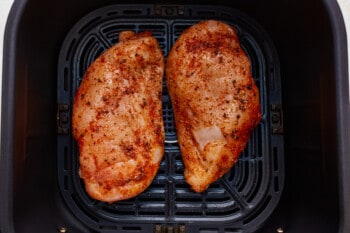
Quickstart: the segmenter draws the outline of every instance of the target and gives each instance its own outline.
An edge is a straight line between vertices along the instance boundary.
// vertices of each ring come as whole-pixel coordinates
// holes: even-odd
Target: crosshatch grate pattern
[[[214,224],[221,233],[217,222],[225,223],[241,231],[252,228],[253,224],[259,223],[266,219],[278,202],[283,185],[283,135],[273,135],[271,131],[269,106],[273,103],[280,103],[280,91],[269,90],[272,81],[274,87],[279,87],[279,77],[266,71],[272,68],[278,71],[278,60],[266,49],[273,49],[265,38],[255,38],[259,35],[256,25],[234,10],[210,6],[209,10],[214,13],[200,13],[203,7],[187,6],[182,16],[176,18],[163,16],[155,18],[152,6],[142,5],[132,10],[122,5],[114,5],[97,10],[80,20],[68,34],[61,49],[58,66],[58,103],[65,103],[71,107],[75,93],[88,66],[104,51],[117,42],[120,31],[131,30],[138,32],[150,30],[159,43],[166,56],[179,35],[187,28],[195,23],[208,17],[220,19],[237,27],[241,44],[251,60],[253,76],[259,88],[263,118],[255,130],[245,150],[232,170],[202,193],[194,193],[184,180],[181,154],[178,146],[173,113],[165,82],[163,86],[163,116],[166,136],[164,157],[156,177],[150,187],[140,195],[132,199],[109,204],[93,200],[85,193],[83,184],[78,174],[78,148],[71,134],[58,135],[58,177],[62,196],[76,216],[91,228],[100,231],[114,225],[114,230],[126,222],[137,225],[141,231],[143,226],[156,223],[173,224],[184,224],[190,227],[192,223]]]

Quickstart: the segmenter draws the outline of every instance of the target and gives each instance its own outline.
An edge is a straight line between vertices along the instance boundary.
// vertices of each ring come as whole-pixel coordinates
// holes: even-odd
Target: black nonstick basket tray
[[[278,203],[282,192],[284,181],[284,163],[283,126],[279,64],[278,58],[271,40],[260,26],[246,15],[233,9],[213,6],[181,5],[111,5],[96,10],[80,19],[68,33],[60,50],[58,65],[57,104],[57,166],[59,189],[68,209],[87,227],[98,232],[242,232],[252,232],[259,228],[271,214]],[[172,109],[165,81],[163,87],[163,114],[166,136],[164,157],[157,175],[148,189],[138,196],[132,199],[109,204],[91,199],[85,191],[82,181],[79,176],[78,148],[72,136],[71,123],[71,112],[74,95],[87,68],[102,52],[117,42],[119,32],[126,30],[138,32],[150,30],[158,41],[166,57],[169,51],[181,32],[198,21],[207,19],[221,20],[236,27],[242,47],[250,58],[253,77],[260,91],[262,119],[236,165],[224,176],[202,193],[194,193],[184,180],[181,156],[177,141]]]

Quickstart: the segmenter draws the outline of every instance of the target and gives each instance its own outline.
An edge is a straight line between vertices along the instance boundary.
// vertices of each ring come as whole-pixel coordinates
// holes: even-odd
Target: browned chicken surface
[[[170,53],[166,65],[167,84],[173,106],[178,139],[185,168],[184,174],[186,180],[194,191],[201,192],[231,169],[244,149],[253,130],[259,122],[261,117],[259,99],[259,92],[251,75],[249,59],[240,46],[235,28],[221,22],[210,20],[198,23],[183,32],[177,40]]]
[[[133,197],[139,194],[149,186],[155,176],[162,158],[164,149],[164,133],[161,104],[162,79],[164,71],[164,57],[156,39],[152,37],[150,32],[136,34],[129,31],[120,33],[118,43],[106,51],[91,64],[83,78],[74,100],[72,124],[73,128],[73,135],[79,145],[80,175],[84,182],[87,193],[93,198],[107,202],[112,202]]]

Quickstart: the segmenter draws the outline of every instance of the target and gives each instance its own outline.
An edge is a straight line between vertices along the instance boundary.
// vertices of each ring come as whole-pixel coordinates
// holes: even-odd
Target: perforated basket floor
[[[102,232],[248,232],[257,230],[269,216],[279,201],[284,182],[283,149],[283,133],[279,65],[277,56],[269,38],[259,26],[247,16],[233,9],[215,6],[171,5],[111,5],[94,11],[80,20],[67,35],[61,49],[58,63],[57,122],[57,145],[58,177],[61,194],[68,207],[82,223],[92,230]],[[262,120],[254,132],[245,150],[232,170],[202,193],[194,193],[184,181],[182,160],[177,141],[172,109],[165,82],[163,90],[163,113],[166,135],[165,154],[157,175],[150,187],[140,195],[132,199],[109,204],[91,199],[86,193],[78,172],[78,149],[71,133],[71,110],[74,95],[87,68],[102,52],[117,42],[119,32],[126,30],[141,31],[150,30],[159,42],[165,56],[183,30],[203,19],[214,19],[221,20],[235,26],[238,30],[241,45],[250,58],[253,76],[260,90]]]

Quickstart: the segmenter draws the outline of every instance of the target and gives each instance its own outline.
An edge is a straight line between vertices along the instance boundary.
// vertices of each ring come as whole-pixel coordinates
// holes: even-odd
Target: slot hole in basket
[[[249,161],[244,161],[243,164],[240,164],[242,168],[241,170],[242,176],[240,177],[241,179],[238,187],[237,188],[238,191],[241,192],[242,192],[242,190],[246,187],[249,176]]]
[[[257,155],[258,157],[262,157],[262,148],[263,140],[262,142],[263,132],[263,126],[261,122],[259,125],[258,123],[257,131],[258,129],[257,138],[257,144],[256,142],[257,150]]]
[[[66,66],[64,69],[64,91],[68,91],[69,85],[68,86],[69,81],[68,76],[68,69]]]
[[[279,180],[277,176],[275,176],[274,179],[274,191],[277,192],[279,191]]]
[[[225,228],[224,231],[226,233],[242,233],[242,229],[237,229],[229,228]]]
[[[252,187],[253,189],[251,193],[247,199],[247,202],[250,203],[252,202],[257,195],[261,185],[262,179],[263,173],[262,175],[263,170],[263,166],[262,161],[258,161],[257,169],[255,170],[254,175],[254,180],[257,180],[254,183],[254,187]]]
[[[137,232],[141,231],[141,227],[135,226],[125,226],[121,228],[125,231],[137,231]]]
[[[86,30],[87,30],[88,27],[96,21],[100,20],[101,18],[101,16],[97,16],[99,17],[96,17],[91,20],[83,26],[81,28],[78,32],[80,34],[81,34]]]
[[[64,148],[64,154],[63,158],[64,170],[66,170],[67,172],[68,168],[68,148],[66,145]]]
[[[107,12],[107,16],[111,16],[116,15],[119,13],[117,11],[113,11],[108,13]]]
[[[106,231],[115,231],[119,228],[116,226],[100,226],[99,229]]]
[[[66,57],[66,61],[69,61],[71,56],[70,56],[72,52],[72,50],[74,47],[76,41],[75,37],[74,40],[73,38],[68,48]]]
[[[191,208],[189,209],[180,211],[176,211],[176,215],[178,216],[182,216],[195,217],[202,216],[202,210],[201,208],[196,210],[196,209]]]
[[[265,200],[262,205],[255,213],[248,217],[244,220],[243,221],[242,220],[243,224],[247,224],[253,220],[263,212],[268,205],[272,198],[270,195],[265,199]]]
[[[199,231],[201,233],[218,233],[219,231],[219,229],[213,228],[200,228]]]
[[[221,217],[225,215],[233,215],[241,211],[241,208],[237,207],[233,208],[231,208],[227,210],[226,210],[223,208],[218,209],[218,211],[209,212],[209,211],[206,212],[206,216],[216,216]]]
[[[87,42],[84,47],[81,55],[81,59],[79,60],[84,61],[80,64],[79,65],[79,77],[81,77],[82,78],[89,65],[90,65],[89,60],[92,60],[91,59],[91,51],[95,50],[93,48],[99,45],[95,37],[91,37]],[[89,58],[90,56],[90,59]]]
[[[234,167],[229,171],[225,177],[227,177],[227,179],[229,182],[233,182],[236,176],[237,176],[236,172],[237,174],[238,165],[234,165]]]
[[[164,34],[165,26],[166,25],[160,24],[155,24],[151,25],[147,24],[148,25],[140,25],[139,28],[141,30],[149,30],[156,31],[156,33],[160,33],[162,35]],[[154,34],[153,31],[152,34]]]
[[[64,178],[64,190],[67,191],[68,189],[68,176],[65,175]]]
[[[142,10],[125,10],[124,9],[123,14],[132,15],[138,15],[142,14]]]
[[[135,213],[134,208],[136,208],[132,205],[124,205],[120,203],[112,206],[103,206],[101,209],[101,210],[110,214],[118,216],[129,215],[134,215]]]
[[[85,215],[95,222],[98,222],[99,220],[99,219],[91,214],[89,213],[91,212],[85,211],[85,209],[80,201],[75,194],[73,194],[71,195],[73,200],[80,210],[84,211]]]
[[[273,165],[274,171],[278,171],[278,149],[279,148],[275,147],[273,149],[273,163],[274,163]]]

